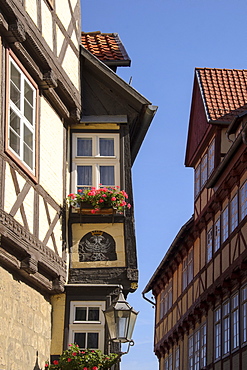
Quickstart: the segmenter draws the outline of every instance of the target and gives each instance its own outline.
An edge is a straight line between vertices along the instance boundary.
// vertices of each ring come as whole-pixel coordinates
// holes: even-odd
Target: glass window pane
[[[28,128],[25,124],[24,127],[24,143],[31,149],[33,149],[33,134]]]
[[[11,129],[10,131],[9,144],[12,149],[19,155],[20,155],[20,137],[15,134]]]
[[[24,142],[23,147],[23,159],[26,164],[32,169],[33,169],[33,152]]]
[[[92,166],[77,166],[77,185],[80,186],[92,186]]]
[[[86,316],[87,308],[85,307],[76,307],[75,314],[75,321],[86,321]]]
[[[100,152],[100,156],[114,156],[114,139],[112,138],[100,138],[99,140]]]
[[[29,102],[30,106],[33,106],[33,90],[29,84],[28,84],[26,80],[24,83],[24,95],[25,99]]]
[[[114,166],[100,166],[100,184],[107,186],[113,186],[115,185],[114,170]]]
[[[19,137],[20,134],[20,119],[11,108],[10,110],[10,126],[15,132]]]
[[[91,349],[97,349],[98,347],[98,333],[88,333],[88,336],[87,347]]]
[[[247,214],[247,182],[245,182],[245,183],[240,190],[240,215],[242,221]]]
[[[91,307],[89,308],[88,319],[90,321],[99,321],[99,308],[95,307]]]
[[[90,138],[77,138],[77,156],[92,156],[92,139]]]
[[[85,341],[86,337],[86,333],[75,333],[74,336],[74,340],[75,344],[76,344],[80,347],[78,348],[82,348],[85,349],[86,345]]]
[[[28,121],[32,124],[33,124],[33,107],[31,107],[29,103],[25,100],[24,101],[24,114]]]
[[[11,62],[11,69],[10,74],[11,72],[10,80],[11,78],[10,87],[10,98],[13,103],[19,108],[20,108],[20,92],[21,80],[21,76],[20,72],[16,69],[14,65]]]

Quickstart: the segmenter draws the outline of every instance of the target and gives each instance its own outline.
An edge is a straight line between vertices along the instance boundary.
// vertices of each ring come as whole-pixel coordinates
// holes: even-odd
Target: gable
[[[200,89],[196,75],[195,76],[193,90],[191,107],[189,125],[186,150],[185,165],[189,167],[193,166],[193,162],[196,153],[201,143],[207,132],[210,128],[211,124],[208,123]]]

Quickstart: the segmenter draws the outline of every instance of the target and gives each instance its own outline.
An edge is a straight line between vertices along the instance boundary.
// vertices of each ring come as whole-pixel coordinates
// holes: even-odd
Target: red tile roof
[[[83,46],[88,50],[95,56],[106,64],[109,65],[126,66],[130,65],[131,61],[117,33],[102,33],[100,31],[87,33],[82,32],[81,37],[81,41]]]
[[[229,122],[233,117],[238,115],[247,109],[247,70],[214,69],[204,68],[196,68],[196,72],[202,95],[209,120],[217,120]]]

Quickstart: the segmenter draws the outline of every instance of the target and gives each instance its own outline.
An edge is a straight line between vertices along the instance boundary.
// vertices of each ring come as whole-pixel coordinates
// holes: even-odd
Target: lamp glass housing
[[[138,313],[126,302],[124,298],[123,293],[120,293],[117,301],[112,304],[105,312],[104,310],[105,317],[109,331],[110,339],[114,342],[124,343],[132,341],[132,335]]]

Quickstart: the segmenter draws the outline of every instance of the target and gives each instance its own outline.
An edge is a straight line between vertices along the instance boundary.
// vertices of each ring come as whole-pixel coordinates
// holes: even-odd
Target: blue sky
[[[132,86],[159,108],[133,167],[133,176],[137,243],[140,278],[138,291],[128,296],[128,301],[136,310],[140,311],[134,333],[135,346],[130,349],[130,353],[122,358],[122,370],[134,369],[138,367],[144,370],[159,369],[153,350],[154,308],[142,298],[142,292],[181,227],[193,215],[193,169],[184,167],[184,163],[194,72],[195,67],[247,69],[247,28],[246,24],[247,6],[246,0],[124,0],[81,0],[82,8],[82,30],[86,32],[95,31],[118,33],[132,61],[131,66],[118,68],[117,74],[128,82],[132,76]]]

